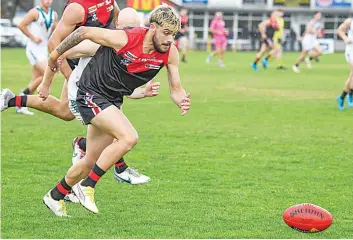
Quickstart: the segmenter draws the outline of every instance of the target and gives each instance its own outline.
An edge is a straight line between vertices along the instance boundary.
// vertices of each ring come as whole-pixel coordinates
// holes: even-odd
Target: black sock
[[[14,98],[10,99],[8,103],[8,107],[26,107],[27,105],[27,96],[25,95],[23,96],[15,96]]]
[[[119,161],[115,163],[115,169],[118,174],[119,174],[125,171],[128,167],[124,160],[123,156]]]
[[[79,147],[84,151],[86,151],[86,138],[82,137],[78,142]]]
[[[71,188],[66,182],[64,177],[50,193],[52,198],[57,201],[64,199],[65,195],[67,195],[71,190]]]
[[[351,95],[353,95],[353,89],[350,89],[348,94]]]
[[[311,62],[314,58],[313,57],[309,57],[309,59]]]
[[[296,67],[299,67],[299,64],[295,64]]]
[[[29,95],[30,93],[30,92],[29,88],[27,88],[23,90],[23,92],[25,95]]]
[[[341,95],[341,99],[343,99],[343,101],[348,93],[345,91],[343,91]]]
[[[99,180],[105,173],[105,171],[100,168],[97,164],[95,164],[87,177],[82,181],[81,185],[84,186],[89,186],[93,188],[94,188],[96,184]]]

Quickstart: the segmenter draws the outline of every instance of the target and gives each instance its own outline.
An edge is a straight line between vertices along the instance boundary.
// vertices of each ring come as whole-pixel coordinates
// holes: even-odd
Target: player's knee
[[[138,135],[136,134],[130,134],[120,139],[123,143],[127,151],[129,151],[137,144],[138,140]]]
[[[73,115],[68,107],[68,105],[64,105],[66,106],[62,106],[60,109],[60,116],[61,114],[60,118],[65,121],[71,121],[75,119],[75,116]]]

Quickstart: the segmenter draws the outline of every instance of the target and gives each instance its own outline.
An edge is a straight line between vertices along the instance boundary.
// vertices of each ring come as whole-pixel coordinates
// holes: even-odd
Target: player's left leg
[[[315,44],[311,52],[310,56],[305,58],[305,62],[306,62],[308,68],[310,69],[312,68],[311,61],[315,60],[313,59],[318,59],[323,53],[323,51],[320,45],[319,44]]]
[[[309,50],[303,48],[303,49],[300,55],[295,64],[292,68],[295,73],[300,73],[299,66],[304,60],[307,55],[309,51]]]
[[[260,51],[257,53],[254,61],[251,65],[252,68],[256,71],[260,70],[259,69],[257,65],[259,61],[270,48],[271,47],[268,42],[264,41],[263,41],[261,45]]]
[[[225,39],[227,38],[223,39],[220,43],[218,47],[219,55],[218,66],[222,68],[226,67],[225,66],[223,62],[224,61],[224,57],[227,47],[227,39]]]

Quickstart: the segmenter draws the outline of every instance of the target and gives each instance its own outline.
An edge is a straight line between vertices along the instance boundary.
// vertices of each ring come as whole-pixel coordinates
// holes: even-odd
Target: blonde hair
[[[174,33],[178,32],[181,26],[180,16],[174,8],[166,4],[163,4],[158,6],[150,13],[149,18],[149,22],[150,24],[155,23],[170,30]]]

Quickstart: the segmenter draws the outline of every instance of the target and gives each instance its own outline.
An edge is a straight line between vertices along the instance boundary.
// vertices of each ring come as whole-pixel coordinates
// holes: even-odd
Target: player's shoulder
[[[148,30],[148,28],[144,27],[128,27],[123,29],[126,33],[131,34],[145,34]]]
[[[79,10],[77,11],[81,11],[84,10],[85,12],[86,7],[85,7],[87,3],[86,4],[84,0],[69,0],[65,6],[64,8],[64,12],[67,11],[71,11],[73,12]]]

